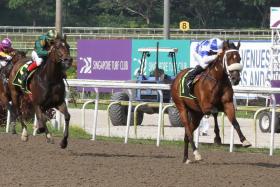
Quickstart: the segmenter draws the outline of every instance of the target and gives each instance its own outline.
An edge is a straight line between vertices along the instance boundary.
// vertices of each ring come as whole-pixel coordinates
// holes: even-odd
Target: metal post
[[[275,111],[276,103],[276,99],[274,94],[271,95],[272,101],[272,112],[271,127],[270,146],[270,150],[269,155],[271,156],[273,155],[274,145],[274,140],[275,124]]]
[[[132,101],[132,90],[130,89],[128,89],[129,99],[128,110],[127,119],[126,130],[125,135],[125,139],[124,143],[127,144],[128,140],[129,133],[130,123],[131,117]]]
[[[9,131],[9,129],[11,121],[11,114],[10,110],[7,110],[7,116],[6,129],[6,133],[10,132]]]
[[[56,0],[56,16],[55,23],[55,27],[58,33],[62,35],[63,34],[62,31],[62,0]]]
[[[162,113],[163,99],[163,95],[162,90],[157,90],[158,94],[159,92],[160,97],[159,110],[158,120],[158,124],[157,139],[156,146],[158,147],[160,143],[160,134],[162,119],[163,114]]]
[[[164,39],[169,39],[170,37],[170,27],[169,29],[170,25],[170,0],[164,0]]]
[[[95,102],[94,117],[93,123],[92,136],[92,140],[96,140],[97,123],[98,110],[99,96],[99,92],[98,88],[95,88],[96,96]]]

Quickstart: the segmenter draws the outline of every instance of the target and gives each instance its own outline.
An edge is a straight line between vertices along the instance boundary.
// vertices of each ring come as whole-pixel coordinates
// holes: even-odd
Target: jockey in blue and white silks
[[[210,62],[211,62],[215,59],[216,59],[219,53],[222,52],[223,45],[223,41],[218,38],[212,38],[212,39],[201,41],[196,47],[194,52],[193,53],[194,58],[197,64],[195,68],[191,71],[189,72],[187,86],[188,86],[190,91],[192,92],[193,87],[192,83],[194,78],[206,68]]]
[[[213,38],[209,40],[205,40],[199,43],[196,48],[194,53],[193,54],[199,66],[200,65],[204,70],[208,65],[208,64],[214,60],[222,50],[223,42],[223,41],[217,38]]]

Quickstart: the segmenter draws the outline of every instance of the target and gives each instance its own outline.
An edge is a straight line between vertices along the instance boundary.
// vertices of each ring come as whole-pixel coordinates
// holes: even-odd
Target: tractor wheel
[[[175,127],[182,127],[184,126],[182,122],[181,121],[180,117],[179,112],[176,107],[169,107],[168,110],[169,120],[172,126]]]
[[[128,107],[120,104],[114,104],[110,107],[109,112],[109,116],[111,121],[114,126],[125,126],[127,121]],[[128,101],[129,99],[128,95],[125,93],[121,92],[117,92],[112,95],[111,99],[117,101]],[[141,125],[141,124],[143,120],[143,114],[142,112],[138,112],[137,119],[137,125]],[[133,125],[134,121],[134,114],[135,113],[131,112],[131,116],[130,125]]]
[[[271,112],[262,112],[261,114],[260,112],[259,119],[259,125],[261,132],[266,133],[271,132],[271,128],[272,114]],[[276,113],[275,122],[275,133],[279,133],[280,131],[279,119],[279,115],[280,114]]]

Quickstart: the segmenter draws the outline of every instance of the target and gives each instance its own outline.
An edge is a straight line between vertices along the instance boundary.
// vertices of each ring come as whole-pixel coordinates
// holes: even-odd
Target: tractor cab
[[[177,74],[176,53],[178,52],[178,48],[159,48],[157,43],[157,47],[153,47],[141,48],[138,49],[138,52],[142,53],[140,66],[136,77],[136,81],[137,83],[146,84],[171,84],[171,83]],[[136,100],[141,101],[154,102],[158,102],[159,100],[159,95],[157,91],[155,90],[147,90],[137,89],[136,94]],[[168,57],[169,61],[163,63],[167,64],[167,68],[168,66],[169,73],[165,72],[159,61],[159,53],[165,53]],[[166,102],[170,102],[170,91],[168,90],[164,90],[163,93],[163,101]],[[150,62],[152,61],[148,58],[152,55],[153,52],[156,56],[156,58],[155,62]],[[153,63],[150,67],[149,63]]]
[[[138,52],[142,53],[140,67],[137,76],[137,80],[145,82],[149,82],[150,81],[154,83],[157,82],[161,82],[164,80],[173,80],[177,74],[176,54],[179,50],[176,48],[167,48],[149,47],[147,48],[140,48],[139,47]],[[166,74],[163,69],[160,68],[159,63],[159,53],[166,53],[170,59],[170,63],[172,64],[172,74],[170,75]],[[156,57],[155,68],[151,71],[146,74],[145,69],[146,69],[149,62],[149,58],[151,55],[151,53],[155,53]]]

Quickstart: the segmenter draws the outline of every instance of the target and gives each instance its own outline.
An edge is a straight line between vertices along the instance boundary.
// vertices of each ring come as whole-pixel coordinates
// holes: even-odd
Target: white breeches
[[[6,66],[8,62],[4,60],[0,60],[0,65],[1,67],[0,68]]]
[[[36,52],[37,51],[32,51],[31,56],[33,61],[35,61],[37,66],[40,66],[43,60],[44,59],[40,58]]]

